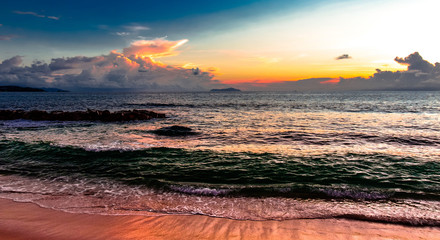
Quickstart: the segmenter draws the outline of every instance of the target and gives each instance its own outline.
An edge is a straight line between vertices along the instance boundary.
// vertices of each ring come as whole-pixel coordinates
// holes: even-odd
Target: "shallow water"
[[[343,217],[419,225],[440,225],[440,101],[440,92],[347,92],[343,93],[109,93],[84,94],[78,93],[0,93],[0,109],[83,110],[87,108],[104,110],[146,109],[165,113],[169,118],[150,121],[119,123],[83,122],[38,122],[26,120],[0,121],[0,197],[35,202],[43,206],[67,211],[109,214],[199,214],[229,218],[250,220]],[[191,128],[200,134],[184,137],[157,136],[152,131],[160,127],[179,125]]]

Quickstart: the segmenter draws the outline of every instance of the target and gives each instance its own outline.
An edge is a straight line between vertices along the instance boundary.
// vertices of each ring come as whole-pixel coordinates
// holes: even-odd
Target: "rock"
[[[103,111],[87,109],[87,111],[77,111],[71,112],[57,111],[53,111],[49,112],[37,110],[28,111],[18,110],[0,110],[0,120],[4,120],[27,119],[37,121],[43,121],[41,120],[50,121],[92,121],[115,122],[133,121],[140,120],[149,120],[153,118],[165,118],[165,114],[158,113],[146,110],[119,111],[113,112],[106,110]]]
[[[151,131],[152,133],[163,136],[187,136],[200,134],[191,130],[193,129],[187,127],[174,125],[175,126],[165,127],[155,130]]]

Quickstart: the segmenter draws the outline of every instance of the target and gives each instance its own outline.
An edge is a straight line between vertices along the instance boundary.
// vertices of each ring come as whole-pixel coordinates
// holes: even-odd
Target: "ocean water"
[[[230,93],[0,93],[0,109],[47,110],[61,110],[68,111],[92,109],[112,110],[146,109],[167,114],[167,118],[123,123],[40,121],[20,120],[0,121],[0,197],[25,202],[32,202],[44,207],[71,212],[139,215],[196,214],[243,220],[273,220],[327,218],[347,218],[423,226],[440,226],[440,92],[367,92],[311,93],[234,92]],[[190,127],[199,134],[183,137],[154,135],[153,130],[174,125]]]

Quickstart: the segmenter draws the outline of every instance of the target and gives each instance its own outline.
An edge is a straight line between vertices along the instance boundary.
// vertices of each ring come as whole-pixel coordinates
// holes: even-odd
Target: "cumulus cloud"
[[[404,58],[396,57],[394,60],[399,63],[407,66],[407,71],[398,71],[394,72],[390,71],[383,71],[379,69],[376,69],[376,73],[368,78],[353,78],[347,79],[341,78],[338,84],[339,89],[347,89],[378,90],[440,90],[440,63],[431,64],[431,63],[423,59],[419,53],[415,52]]]
[[[435,66],[422,58],[418,52],[415,52],[407,57],[403,58],[396,57],[394,60],[399,63],[403,65],[407,65],[408,67],[408,71],[418,71],[426,73],[432,72],[434,70]]]
[[[25,11],[14,11],[15,14],[24,15],[30,15],[41,18],[46,18],[55,20],[59,20],[59,17],[53,16],[48,16],[36,13],[37,12]]]
[[[0,64],[0,73],[8,72],[10,70],[14,67],[18,67],[22,62],[22,60],[21,56],[16,56],[9,59],[5,60],[1,63]]]
[[[184,91],[205,90],[220,83],[212,79],[212,74],[198,70],[196,75],[193,69],[188,69],[178,66],[171,66],[160,62],[156,59],[176,54],[175,49],[188,40],[170,41],[161,39],[134,42],[128,47],[123,49],[122,53],[117,51],[112,51],[108,54],[99,56],[89,57],[80,56],[64,58],[54,58],[48,63],[37,61],[29,66],[22,66],[22,56],[17,56],[0,62],[0,85],[23,85],[37,87],[54,87],[70,89],[97,88],[120,88],[159,91]]]
[[[235,86],[248,90],[256,90],[291,91],[330,91],[361,90],[440,90],[440,63],[433,64],[423,59],[419,53],[415,52],[404,58],[395,57],[394,61],[407,66],[407,70],[403,71],[383,71],[380,69],[376,69],[376,73],[366,79],[362,77],[333,79],[331,78],[315,78],[296,81],[289,81],[266,83],[253,82],[236,84]]]
[[[347,54],[343,54],[339,56],[334,59],[336,60],[351,59],[352,57]]]

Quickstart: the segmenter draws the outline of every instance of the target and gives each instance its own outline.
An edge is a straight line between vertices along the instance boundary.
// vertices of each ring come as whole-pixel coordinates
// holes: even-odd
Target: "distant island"
[[[68,92],[68,91],[60,89],[54,88],[33,88],[29,87],[11,86],[0,86],[0,92]]]
[[[225,88],[221,89],[211,89],[210,92],[240,92],[241,90],[234,88]]]

